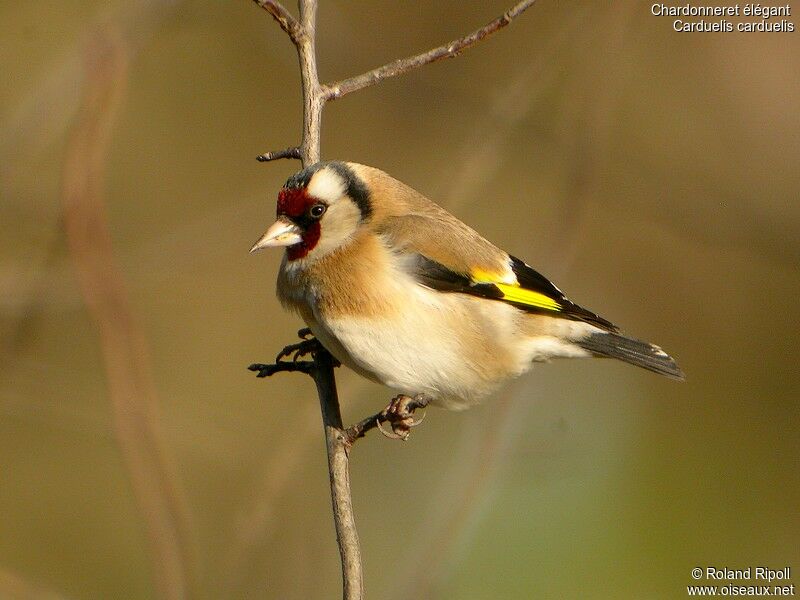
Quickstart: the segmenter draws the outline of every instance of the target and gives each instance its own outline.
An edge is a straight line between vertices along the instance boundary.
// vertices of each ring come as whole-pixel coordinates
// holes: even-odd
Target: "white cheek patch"
[[[321,234],[319,242],[312,252],[318,255],[324,255],[347,242],[354,234],[359,226],[361,216],[358,207],[350,201],[344,201],[329,206],[328,210],[323,217],[320,223],[321,227]]]
[[[332,204],[344,195],[345,191],[345,185],[340,176],[336,173],[328,168],[324,168],[313,175],[307,187],[307,191],[310,196],[318,199],[328,204]]]

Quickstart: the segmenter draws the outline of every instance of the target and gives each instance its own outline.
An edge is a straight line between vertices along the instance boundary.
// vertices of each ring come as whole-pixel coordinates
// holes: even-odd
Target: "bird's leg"
[[[266,364],[258,363],[250,365],[248,369],[257,373],[257,377],[267,377],[279,372],[302,372],[310,375],[314,366],[314,361],[302,361],[298,359],[310,354],[312,355],[324,348],[316,338],[310,337],[312,334],[310,328],[305,328],[298,331],[298,336],[302,340],[298,343],[286,346],[277,356],[274,364]],[[339,362],[334,359],[334,366],[340,366]],[[285,360],[291,356],[291,361]]]
[[[388,405],[376,418],[376,424],[383,435],[392,439],[399,439],[406,441],[411,433],[411,429],[422,423],[426,413],[418,420],[414,420],[414,411],[427,406],[431,399],[421,393],[412,398],[406,395],[399,395],[393,398]],[[391,432],[385,430],[381,425],[382,421],[390,423]]]

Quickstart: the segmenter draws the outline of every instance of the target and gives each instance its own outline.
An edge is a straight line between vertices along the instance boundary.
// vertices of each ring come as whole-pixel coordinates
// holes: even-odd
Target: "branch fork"
[[[462,37],[425,52],[396,60],[361,74],[338,81],[325,84],[316,79],[316,59],[312,60],[315,79],[315,85],[307,87],[305,76],[303,80],[304,98],[306,106],[313,103],[318,123],[321,110],[328,101],[336,100],[348,94],[379,83],[384,80],[443,59],[457,57],[463,52],[510,24],[513,20],[534,4],[537,0],[522,0],[500,16],[478,29]],[[287,34],[298,50],[301,62],[301,72],[307,67],[304,56],[309,54],[305,49],[314,53],[314,39],[315,25],[313,15],[309,21],[298,22],[280,2],[269,0],[253,0],[256,4],[269,12]],[[285,150],[264,153],[256,157],[259,162],[266,162],[287,158],[303,160],[304,156],[300,147],[293,147]],[[317,0],[299,0],[301,16],[315,14]]]

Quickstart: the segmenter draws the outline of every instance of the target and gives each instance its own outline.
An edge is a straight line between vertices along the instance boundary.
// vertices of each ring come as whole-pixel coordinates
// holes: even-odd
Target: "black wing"
[[[501,282],[494,283],[474,280],[470,274],[456,272],[437,262],[417,253],[414,275],[421,284],[438,291],[464,293],[484,298],[505,302],[528,312],[587,322],[607,331],[617,332],[617,327],[601,317],[573,303],[548,279],[517,258],[511,257],[511,267],[517,279],[519,286],[510,286]],[[537,299],[544,297],[549,302],[529,301],[528,297]],[[534,294],[524,294],[530,291]]]

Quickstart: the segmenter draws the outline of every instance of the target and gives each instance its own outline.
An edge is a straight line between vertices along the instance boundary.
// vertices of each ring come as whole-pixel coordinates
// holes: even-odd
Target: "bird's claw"
[[[301,358],[310,354],[313,355],[324,348],[320,342],[314,337],[310,328],[304,328],[298,331],[298,337],[302,338],[300,342],[286,346],[276,357],[276,364],[284,362],[284,359],[291,357],[291,361],[296,363]],[[336,359],[332,357],[334,367],[338,367],[342,364]]]
[[[318,351],[323,348],[318,340],[312,337],[307,339],[303,338],[299,343],[289,345],[283,348],[276,357],[275,362],[277,363],[281,362],[290,357],[292,362],[296,362],[303,357]],[[301,330],[301,333],[306,330]]]
[[[249,366],[249,370],[257,373],[257,377],[261,378],[268,377],[279,372],[302,372],[308,374],[312,374],[315,362],[311,360],[299,360],[309,354],[313,355],[325,349],[316,338],[312,337],[312,332],[308,327],[298,331],[298,336],[302,339],[298,343],[286,346],[276,357],[275,363],[271,364],[254,363]],[[331,357],[334,367],[342,366],[339,361]]]
[[[420,408],[425,408],[429,402],[428,398],[420,394],[412,398],[406,395],[399,395],[392,399],[389,404],[379,415],[376,424],[381,433],[388,438],[406,441],[411,433],[411,429],[422,423],[425,418],[426,412],[418,420],[414,420],[414,411]],[[391,428],[391,432],[386,430],[382,427],[381,422],[388,422]]]

